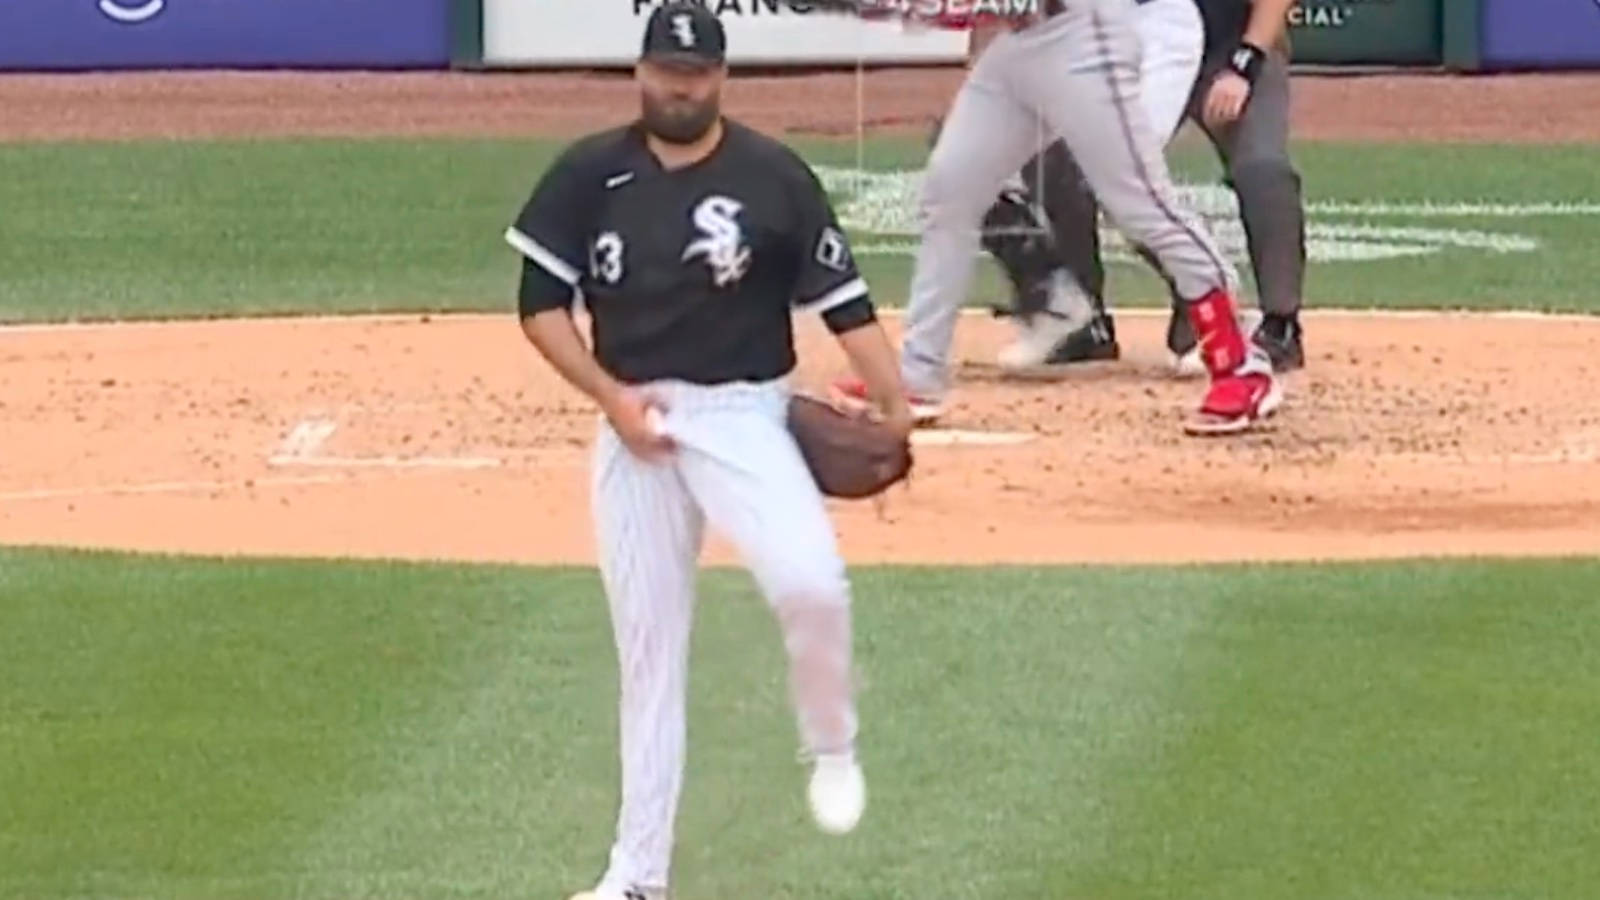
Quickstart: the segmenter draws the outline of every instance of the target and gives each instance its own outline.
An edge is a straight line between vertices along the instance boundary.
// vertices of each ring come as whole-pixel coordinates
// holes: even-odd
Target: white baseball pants
[[[777,616],[789,659],[791,688],[803,743],[814,753],[850,750],[858,729],[851,680],[852,644],[849,584],[824,501],[786,426],[788,391],[784,383],[740,383],[709,387],[666,381],[642,388],[666,404],[665,429],[679,446],[672,460],[653,465],[632,455],[604,420],[596,442],[592,489],[602,576],[609,603],[620,670],[621,807],[604,887],[664,889],[668,885],[675,820],[685,757],[687,668],[696,575],[704,528],[708,525],[734,544]]]

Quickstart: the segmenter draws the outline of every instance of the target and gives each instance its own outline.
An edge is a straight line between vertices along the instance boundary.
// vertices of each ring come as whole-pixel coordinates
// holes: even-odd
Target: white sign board
[[[968,42],[967,32],[924,29],[910,31],[897,21],[866,22],[844,15],[796,11],[787,0],[704,0],[704,5],[719,15],[727,31],[730,64],[785,65],[916,63],[943,63],[964,61]],[[484,62],[491,66],[631,66],[639,54],[645,22],[657,2],[653,0],[483,0]]]

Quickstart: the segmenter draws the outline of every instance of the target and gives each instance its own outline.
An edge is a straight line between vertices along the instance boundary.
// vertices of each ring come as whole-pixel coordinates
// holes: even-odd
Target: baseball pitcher
[[[527,338],[564,378],[596,401],[603,413],[595,450],[592,489],[600,562],[620,667],[621,804],[607,869],[585,900],[661,900],[668,890],[675,819],[684,767],[686,678],[697,563],[704,527],[714,527],[736,546],[780,622],[803,745],[813,763],[807,798],[818,827],[835,834],[853,829],[865,806],[865,783],[855,755],[857,720],[851,680],[852,632],[849,583],[822,495],[786,422],[795,357],[791,311],[800,308],[819,313],[881,405],[885,426],[903,437],[912,428],[891,349],[828,200],[813,172],[785,146],[720,115],[727,38],[716,16],[695,3],[670,2],[651,13],[637,70],[643,111],[635,124],[586,137],[567,149],[543,177],[506,237],[524,258],[518,310]],[[572,309],[579,300],[592,315],[592,353],[576,330]]]

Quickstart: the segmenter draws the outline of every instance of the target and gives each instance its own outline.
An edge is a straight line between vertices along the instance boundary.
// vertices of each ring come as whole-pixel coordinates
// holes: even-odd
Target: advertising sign
[[[728,34],[730,64],[793,65],[911,62],[955,62],[964,60],[969,36],[964,32],[924,29],[911,31],[898,22],[864,22],[848,16],[818,13],[801,3],[798,10],[786,0],[706,0],[706,5],[721,17]],[[493,66],[628,66],[636,60],[645,21],[656,3],[646,0],[484,0],[484,63]]]
[[[1442,6],[1445,0],[1300,0],[1291,10],[1291,40],[1296,63],[1386,65],[1435,65],[1442,61]]]

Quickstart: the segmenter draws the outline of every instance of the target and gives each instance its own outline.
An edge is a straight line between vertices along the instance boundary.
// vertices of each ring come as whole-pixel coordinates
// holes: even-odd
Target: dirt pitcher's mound
[[[1600,321],[1505,317],[1312,315],[1308,318],[1310,370],[1290,378],[1288,404],[1270,432],[1207,442],[1185,437],[1178,427],[1203,385],[1169,378],[1157,317],[1123,317],[1124,362],[1080,368],[1050,383],[1003,381],[987,365],[1008,327],[980,316],[962,322],[958,348],[963,378],[941,429],[921,434],[916,479],[879,510],[866,503],[836,505],[844,548],[851,561],[957,563],[1068,561],[1179,561],[1600,552],[1600,410],[1585,389],[1600,376]],[[0,411],[7,423],[0,478],[0,541],[184,552],[428,558],[557,563],[593,561],[586,485],[594,411],[539,362],[509,317],[281,320],[0,330]],[[802,321],[802,385],[817,387],[843,368],[842,356],[815,322]],[[732,558],[714,544],[710,559]]]

